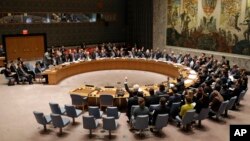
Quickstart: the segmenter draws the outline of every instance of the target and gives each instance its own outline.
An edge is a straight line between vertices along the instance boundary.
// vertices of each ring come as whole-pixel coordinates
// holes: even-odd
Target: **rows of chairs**
[[[60,134],[62,134],[62,128],[69,125],[70,121],[68,118],[62,117],[62,114],[72,118],[74,125],[75,121],[75,118],[79,117],[83,112],[83,110],[76,109],[73,105],[65,105],[64,107],[60,107],[57,103],[49,103],[52,113],[49,115],[45,115],[41,112],[34,111],[33,112],[38,123],[44,126],[44,130],[46,131],[46,125],[52,123],[54,127],[60,128]],[[97,128],[99,124],[97,119],[102,119],[103,123],[103,129],[109,131],[109,137],[111,137],[111,131],[117,129],[118,125],[117,121],[122,113],[119,112],[117,107],[107,107],[105,116],[103,116],[103,111],[100,110],[98,106],[88,106],[88,111],[89,115],[82,115],[83,124],[83,128],[89,130],[90,137],[92,134],[92,130]],[[189,125],[194,121],[198,121],[198,126],[201,126],[201,122],[209,116],[209,112],[212,111],[208,108],[203,108],[199,114],[195,113],[195,110],[189,110],[182,119],[177,119],[179,118],[174,119],[182,124],[183,128],[187,130]],[[216,118],[216,119],[220,120],[223,115],[228,117],[228,111],[232,109],[235,105],[235,103],[239,103],[244,96],[247,91],[242,91],[238,99],[237,100],[237,96],[233,97],[229,100],[222,102],[218,111],[214,113]],[[139,115],[132,124],[134,128],[140,131],[140,135],[144,132],[142,131],[149,127],[149,115]],[[169,118],[173,118],[166,114],[158,114],[154,127],[158,132],[164,127],[168,125]],[[170,110],[170,114],[179,108],[181,104],[180,102],[172,103],[172,106]],[[150,105],[149,109],[152,111],[157,108],[159,104]],[[132,113],[134,108],[139,106],[134,104],[131,108]],[[133,113],[130,114],[133,115]]]
[[[41,112],[35,111],[33,113],[38,123],[44,126],[44,131],[46,131],[47,130],[46,125],[52,123],[55,128],[59,128],[60,130],[59,134],[62,134],[62,128],[68,125],[69,125],[70,121],[67,117],[62,117],[62,115],[65,115],[72,118],[73,122],[74,125],[75,123],[75,118],[79,117],[84,112],[81,110],[77,109],[72,105],[65,105],[64,107],[60,107],[59,104],[50,102],[49,104],[52,112],[50,115],[45,115]],[[106,111],[107,115],[103,117],[103,112],[96,106],[90,106],[88,107],[89,111],[89,115],[84,115],[82,116],[83,124],[83,128],[86,129],[90,130],[90,137],[92,133],[92,130],[97,128],[99,124],[96,119],[101,119],[102,117],[103,123],[103,129],[109,131],[109,137],[111,137],[111,131],[117,129],[118,125],[117,121],[116,120],[120,118],[121,113],[118,111],[117,107],[107,107]]]
[[[207,108],[203,108],[199,114],[195,113],[195,110],[189,110],[182,119],[176,118],[177,121],[181,123],[182,123],[184,129],[187,129],[187,126],[191,124],[194,121],[198,120],[198,124],[199,128],[201,125],[201,121],[205,119],[209,116],[209,112],[213,112],[211,109]],[[237,96],[232,97],[231,99],[226,101],[222,102],[219,108],[218,112],[214,112],[215,117],[216,117],[217,120],[221,120],[221,119],[223,116],[226,117],[228,116],[228,111],[232,109],[235,105],[241,101],[246,93],[245,89],[244,91],[241,92],[238,99],[237,100]],[[172,103],[174,104],[179,105],[179,103]]]

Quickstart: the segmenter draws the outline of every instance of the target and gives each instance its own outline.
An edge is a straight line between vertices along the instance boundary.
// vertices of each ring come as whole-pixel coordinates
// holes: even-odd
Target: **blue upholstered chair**
[[[75,109],[75,107],[71,105],[65,105],[66,115],[72,118],[73,120],[73,124],[75,124],[75,118],[78,117],[82,114],[82,110]]]
[[[108,94],[102,94],[102,96],[101,94],[99,98],[100,100],[100,108],[104,107],[102,106],[108,107],[109,106],[113,106],[113,96]]]
[[[61,115],[57,114],[53,114],[53,113],[49,116],[51,116],[52,122],[55,128],[56,127],[60,129],[59,135],[60,134],[62,134],[62,128],[66,126],[70,123],[70,120],[67,118],[62,118]]]
[[[145,130],[147,127],[148,129],[149,117],[148,115],[140,115],[136,117],[134,123],[133,121],[133,126],[134,128],[139,130],[140,132],[139,133],[141,137],[142,134],[144,129]]]
[[[99,107],[95,106],[90,106],[88,107],[89,115],[93,115],[95,117],[93,118],[100,119],[102,117],[103,113],[104,112],[100,111]]]
[[[183,125],[183,129],[186,130],[188,129],[188,124],[189,126],[194,119],[195,111],[194,109],[187,111],[183,117],[182,118],[181,120],[179,116],[176,116],[176,120],[182,124]]]
[[[201,126],[201,121],[207,118],[209,113],[209,108],[202,108],[199,114],[195,113],[194,118],[194,120],[198,120],[198,126]]]
[[[118,124],[114,117],[108,117],[104,116],[103,119],[103,128],[104,130],[108,130],[109,132],[109,138],[111,138],[111,132],[112,130],[116,130],[118,126]]]
[[[220,119],[222,114],[224,113],[229,102],[228,99],[227,101],[223,101],[220,106],[218,111],[216,112],[214,112],[216,116],[216,119],[219,120]],[[210,111],[211,111],[211,110],[210,109]],[[213,111],[212,110],[212,112],[213,112]]]
[[[231,98],[228,103],[226,107],[224,115],[227,117],[228,115],[228,110],[232,109],[236,102],[237,98],[237,96],[235,96]]]
[[[92,134],[92,130],[97,128],[99,124],[98,121],[93,117],[95,116],[89,115],[91,116],[85,115],[82,117],[83,121],[83,128],[85,129],[89,129],[89,133],[90,137]]]
[[[82,107],[84,111],[84,106],[88,104],[87,100],[89,99],[86,97],[74,94],[70,94],[71,100],[72,101],[72,105],[76,106],[77,107]]]
[[[158,131],[162,130],[162,128],[167,126],[168,122],[169,115],[167,114],[158,114],[156,119],[154,128]]]
[[[49,102],[51,103],[49,103],[52,113],[57,114],[63,115],[66,111],[65,112],[65,108],[61,107],[58,107],[60,106],[56,103]]]
[[[50,123],[51,123],[51,117],[49,115],[45,115],[41,112],[35,111],[33,113],[35,117],[37,122],[42,125],[44,126],[44,131],[46,131],[47,130],[46,125]]]
[[[121,114],[120,112],[119,112],[117,107],[107,107],[107,108],[106,112],[108,117],[114,117],[115,119],[119,119],[119,118]]]

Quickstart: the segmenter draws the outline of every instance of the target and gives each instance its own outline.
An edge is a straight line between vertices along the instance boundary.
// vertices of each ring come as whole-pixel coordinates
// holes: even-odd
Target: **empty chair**
[[[85,129],[89,129],[90,133],[89,131],[91,137],[92,134],[92,130],[97,128],[99,124],[97,121],[94,117],[95,116],[91,116],[85,115],[81,118],[83,118],[83,128]]]
[[[41,112],[34,111],[33,113],[35,117],[37,122],[42,125],[44,126],[44,131],[46,131],[47,130],[46,125],[50,123],[51,123],[51,117],[49,115],[45,115]]]
[[[75,107],[71,105],[65,105],[66,113],[66,115],[72,118],[73,120],[73,125],[75,122],[75,118],[80,116],[82,114],[82,110],[75,109]]]
[[[67,118],[62,118],[61,115],[57,114],[53,114],[53,113],[49,116],[51,116],[53,125],[55,126],[53,127],[58,127],[60,130],[60,132],[58,133],[62,134],[62,128],[69,124],[70,122],[71,121]]]
[[[109,132],[109,138],[111,138],[111,132],[112,130],[116,130],[118,126],[118,124],[114,117],[108,117],[104,116],[103,119],[103,129],[110,131]]]
[[[167,114],[158,114],[156,119],[154,128],[158,131],[162,130],[162,128],[167,126],[168,122],[169,115]]]
[[[119,112],[117,107],[107,107],[107,111],[106,112],[108,117],[114,117],[115,119],[119,119],[119,118],[121,114],[120,112]]]
[[[56,114],[60,114],[61,115],[65,113],[66,112],[65,109],[66,108],[60,107],[59,106],[57,103],[50,103],[52,102],[49,103],[52,113]]]
[[[84,106],[87,105],[87,99],[88,101],[87,97],[85,97],[78,95],[74,94],[70,94],[71,99],[72,103],[72,105],[76,106],[77,107],[82,107],[84,111]]]
[[[101,94],[103,95],[100,95],[99,99],[100,97],[100,108],[103,106],[108,107],[109,106],[113,106],[113,96],[111,95],[105,94]]]
[[[201,121],[207,118],[209,113],[209,108],[202,108],[199,114],[196,113],[194,116],[194,119],[197,120],[198,120],[198,126],[201,126]]]
[[[187,111],[184,116],[184,117],[181,118],[183,119],[178,118],[179,116],[176,117],[176,120],[182,124],[183,125],[183,129],[187,129],[186,130],[188,129],[188,124],[189,126],[194,119],[195,111],[194,109]]]
[[[144,129],[148,128],[149,116],[147,115],[138,115],[133,123],[133,127],[136,129],[140,130],[140,135],[142,135]]]
[[[102,117],[103,113],[104,112],[100,111],[100,109],[96,106],[90,106],[88,107],[89,115],[93,115],[95,117],[93,118],[100,119]]]
[[[225,110],[225,114],[224,114],[227,118],[228,114],[228,110],[232,109],[235,104],[237,97],[238,96],[235,96],[231,98],[228,103]]]

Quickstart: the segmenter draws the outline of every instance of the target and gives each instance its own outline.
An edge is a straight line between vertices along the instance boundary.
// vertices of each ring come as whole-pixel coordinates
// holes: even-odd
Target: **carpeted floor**
[[[59,85],[46,85],[40,84],[7,86],[6,81],[2,75],[0,77],[0,141],[55,141],[59,140],[62,141],[67,141],[71,140],[75,141],[90,140],[110,140],[108,137],[108,131],[104,131],[101,124],[98,129],[93,131],[93,137],[89,139],[88,130],[83,129],[82,120],[81,116],[76,119],[77,123],[75,126],[71,124],[63,129],[64,134],[60,136],[58,134],[59,129],[54,128],[51,124],[48,127],[48,132],[43,132],[43,127],[37,123],[33,114],[34,110],[43,112],[46,114],[50,114],[49,102],[57,102],[62,106],[65,104],[70,104],[71,102],[68,92],[73,89],[85,84],[92,84],[100,86],[107,85],[118,85],[118,82],[123,82],[125,76],[127,76],[131,85],[137,83],[141,85],[146,84],[158,83],[166,80],[166,76],[148,72],[138,71],[122,71],[117,70],[113,71],[100,71],[87,73],[73,76],[64,80]],[[140,137],[135,133],[130,131],[127,123],[125,113],[122,113],[122,115],[118,121],[119,125],[118,129],[112,132],[112,136],[111,140],[121,141],[136,140],[157,140],[180,141],[184,140],[187,141],[209,141],[213,140],[220,141],[229,141],[229,124],[250,124],[250,102],[250,95],[248,91],[238,111],[229,111],[229,117],[220,122],[211,119],[207,119],[202,122],[203,126],[202,128],[194,127],[190,132],[184,132],[174,124],[170,123],[167,127],[163,129],[163,133],[161,136],[153,134],[149,131],[145,131],[145,136]],[[84,114],[88,114],[86,111]]]

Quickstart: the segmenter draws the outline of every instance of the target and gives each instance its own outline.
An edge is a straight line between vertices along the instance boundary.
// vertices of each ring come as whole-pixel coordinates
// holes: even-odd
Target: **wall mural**
[[[167,14],[168,18],[167,29],[167,45],[199,49],[232,53],[247,55],[250,55],[250,0],[168,0],[168,9]]]

